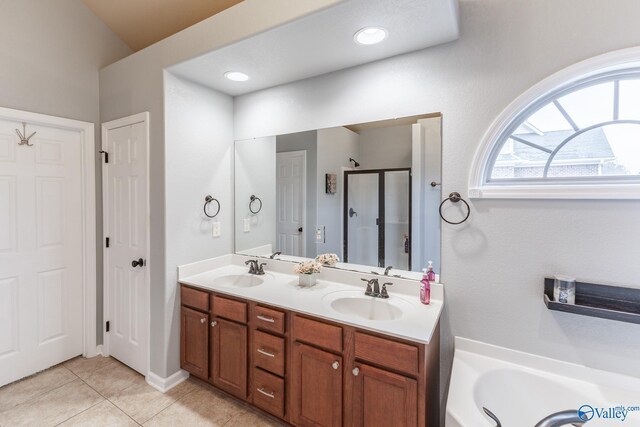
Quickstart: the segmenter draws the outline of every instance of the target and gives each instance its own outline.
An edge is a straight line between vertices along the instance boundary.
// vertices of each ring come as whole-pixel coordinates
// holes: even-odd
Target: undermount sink
[[[356,317],[361,319],[379,321],[389,321],[396,320],[402,317],[405,311],[412,308],[411,304],[397,297],[392,296],[388,299],[377,298],[369,296],[365,296],[362,291],[339,291],[328,294],[323,298],[329,305],[332,310],[345,315]]]
[[[212,280],[212,284],[221,286],[245,288],[257,286],[261,285],[265,281],[260,277],[255,275],[243,274],[231,274],[217,277]]]

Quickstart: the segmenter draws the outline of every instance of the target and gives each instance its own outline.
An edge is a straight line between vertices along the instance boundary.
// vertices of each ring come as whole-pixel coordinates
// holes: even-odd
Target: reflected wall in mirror
[[[438,113],[237,141],[235,147],[236,252],[254,256],[269,256],[279,251],[278,259],[296,261],[326,253],[336,253],[342,262],[335,267],[366,271],[393,267],[390,274],[402,276],[406,271],[421,271],[431,259],[437,274],[440,266],[440,222],[438,214],[441,174],[441,117]]]

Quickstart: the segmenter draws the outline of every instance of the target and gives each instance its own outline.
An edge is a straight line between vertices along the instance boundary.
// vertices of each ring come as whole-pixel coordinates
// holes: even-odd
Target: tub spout
[[[583,425],[587,420],[581,418],[579,410],[565,410],[550,415],[546,417],[537,423],[534,427],[558,427],[570,425],[578,427]]]

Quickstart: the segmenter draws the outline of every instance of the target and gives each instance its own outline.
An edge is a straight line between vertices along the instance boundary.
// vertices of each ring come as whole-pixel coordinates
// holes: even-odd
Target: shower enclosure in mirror
[[[343,233],[343,246],[344,262],[362,265],[376,265],[383,268],[390,266],[402,270],[409,270],[411,265],[411,168],[402,169],[358,170],[344,172]]]
[[[440,254],[440,222],[438,214],[440,199],[440,185],[430,186],[431,182],[441,183],[441,114],[424,115],[235,141],[235,246],[238,253],[261,257],[274,255],[279,259],[297,261],[326,253],[336,253],[341,261],[335,268],[382,272],[384,268],[392,267],[391,275],[414,277],[408,271],[420,271],[431,260],[439,274]],[[261,203],[251,201],[258,197]],[[262,208],[256,214],[256,205]]]

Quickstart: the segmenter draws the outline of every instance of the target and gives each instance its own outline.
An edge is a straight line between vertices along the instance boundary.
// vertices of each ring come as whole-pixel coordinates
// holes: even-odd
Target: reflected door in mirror
[[[277,153],[276,177],[277,219],[276,229],[277,241],[277,250],[286,255],[305,256],[305,238],[304,231],[306,196],[306,151],[301,151]]]

